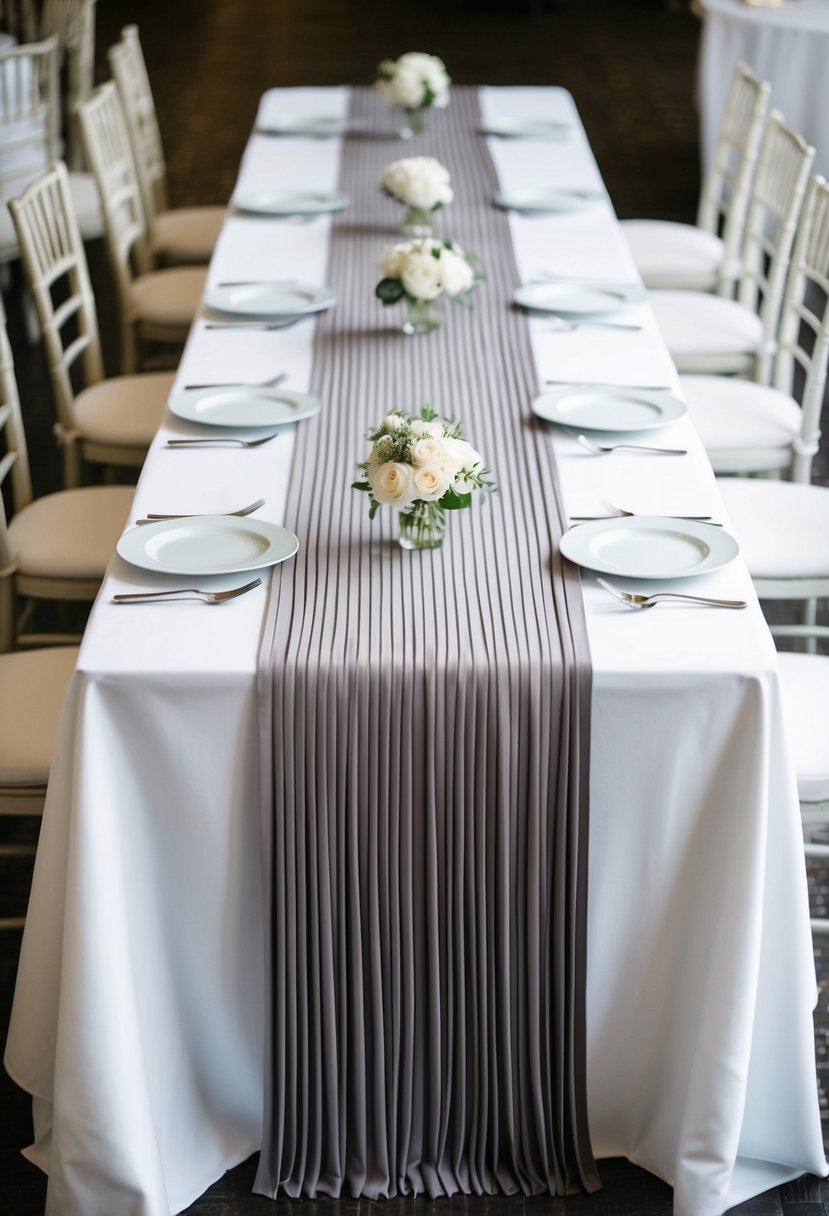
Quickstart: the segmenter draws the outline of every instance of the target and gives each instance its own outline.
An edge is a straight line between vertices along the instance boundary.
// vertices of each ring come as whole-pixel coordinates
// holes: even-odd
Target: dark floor
[[[261,93],[271,85],[361,83],[371,81],[378,60],[413,48],[441,54],[457,82],[561,84],[573,93],[619,216],[651,215],[691,221],[699,186],[694,81],[698,26],[685,4],[663,0],[448,0],[176,0],[100,0],[97,16],[99,80],[107,75],[105,52],[127,22],[138,22],[165,141],[173,203],[226,202]],[[471,1199],[390,1202],[382,1208],[392,1216],[427,1206],[459,1216],[519,1216],[519,1210],[563,1216],[666,1216],[671,1210],[670,1188],[621,1160],[602,1163],[603,1190],[594,1196],[553,1200]],[[0,1216],[41,1216],[46,1180],[18,1154],[31,1135],[29,1100],[2,1074],[0,1078]],[[38,494],[57,486],[59,470],[51,435],[51,405],[41,348],[28,346],[23,335],[17,286],[6,298]],[[231,1171],[187,1211],[189,1216],[243,1216],[276,1211],[272,1202],[249,1194],[256,1162],[252,1160]],[[756,1216],[817,1216],[829,1211],[829,1185],[805,1178],[735,1209]],[[827,1141],[829,1137],[829,1008],[829,936],[815,950],[821,993],[816,1020],[816,1048]],[[89,251],[109,372],[118,371],[111,286],[100,244]],[[0,1038],[6,1025],[13,991],[19,933],[0,935]],[[29,873],[23,863],[0,891],[0,915],[25,901]],[[302,1206],[323,1216],[368,1210],[368,1203],[326,1201]],[[829,873],[821,869],[809,876],[815,908],[829,903]],[[288,1201],[276,1205],[286,1216]]]

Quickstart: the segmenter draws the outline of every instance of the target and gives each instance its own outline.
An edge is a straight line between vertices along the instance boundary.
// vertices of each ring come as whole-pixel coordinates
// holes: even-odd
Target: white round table
[[[826,123],[829,100],[829,0],[786,0],[778,7],[757,7],[742,0],[696,0],[695,6],[704,21],[699,60],[699,94],[702,164],[705,172],[711,165],[733,66],[740,60],[746,61],[758,77],[771,81],[771,106],[780,110],[788,123],[816,147],[815,172],[829,174],[829,130]]]

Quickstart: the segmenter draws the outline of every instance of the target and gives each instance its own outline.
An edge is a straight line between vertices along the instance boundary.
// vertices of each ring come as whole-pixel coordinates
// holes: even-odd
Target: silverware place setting
[[[599,445],[582,434],[578,434],[577,439],[578,443],[587,451],[594,455],[604,455],[611,454],[617,451],[629,451],[668,456],[682,456],[687,455],[687,450],[683,449],[666,448],[626,443],[619,443],[607,446]]]
[[[683,515],[661,512],[634,512],[615,505],[605,499],[601,499],[601,504],[608,514],[602,515],[587,515],[569,516],[572,521],[582,522],[612,518],[626,518],[644,514],[649,515],[657,515],[663,518],[674,519],[681,521],[701,522],[708,523],[716,527],[723,527],[720,523],[714,521],[710,515]]]
[[[279,436],[279,432],[253,439],[247,439],[229,436],[217,437],[207,437],[184,439],[169,439],[166,443],[167,448],[177,448],[203,446],[221,446],[225,445],[238,446],[246,448],[255,448],[266,444]]]
[[[266,503],[264,498],[259,498],[250,504],[235,511],[221,512],[176,513],[170,514],[148,513],[146,517],[135,520],[135,525],[143,525],[165,520],[202,518],[216,514],[220,514],[230,517],[246,517],[252,514]]]
[[[706,606],[730,609],[746,609],[747,601],[715,598],[675,592],[661,592],[648,595],[640,593],[622,591],[601,577],[597,577],[596,582],[611,595],[631,609],[636,610],[651,608],[663,602],[685,602]]]
[[[283,371],[267,379],[256,382],[222,382],[187,384],[183,386],[183,391],[235,388],[265,389],[277,387],[288,379],[288,373]]]
[[[138,604],[168,602],[179,600],[200,600],[209,604],[221,604],[239,597],[262,585],[261,577],[244,585],[222,591],[210,591],[193,588],[180,588],[154,592],[122,593],[116,594],[111,598],[115,604]]]

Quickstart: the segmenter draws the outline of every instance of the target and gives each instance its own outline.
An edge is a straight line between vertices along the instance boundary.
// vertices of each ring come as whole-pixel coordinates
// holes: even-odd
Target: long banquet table
[[[26,1155],[49,1173],[47,1211],[53,1216],[162,1216],[179,1211],[261,1144],[265,1007],[258,809],[257,657],[268,586],[219,609],[187,604],[128,609],[111,604],[112,594],[159,583],[116,557],[93,610],[57,743],[30,903],[5,1062],[10,1075],[33,1096],[35,1138]],[[587,968],[587,1100],[595,1157],[624,1156],[673,1184],[678,1216],[711,1216],[803,1172],[826,1174],[817,1098],[811,1013],[816,994],[796,791],[783,729],[775,652],[745,569],[740,562],[693,580],[690,590],[749,600],[746,613],[679,607],[635,614],[609,598],[586,573],[583,585],[593,671]],[[569,515],[600,514],[603,496],[637,512],[713,515],[727,524],[708,461],[687,418],[660,430],[660,442],[689,449],[687,457],[589,456],[566,432],[548,431]],[[263,519],[282,520],[294,446],[290,432],[260,449],[174,451],[163,446],[188,425],[167,415],[136,487],[135,513],[231,510],[261,494]],[[584,327],[566,333],[540,315],[529,321],[537,378],[677,385],[676,373],[646,303],[623,314],[640,332]],[[559,89],[480,89],[481,112],[491,117],[546,115],[573,124],[561,142],[479,139],[504,185],[602,186],[570,95]],[[519,277],[528,282],[541,273],[630,282],[634,269],[608,200],[575,214],[509,217]],[[307,388],[312,368],[314,322],[275,332],[208,330],[205,316],[194,323],[176,383],[257,380],[285,368],[291,387]],[[330,219],[307,224],[254,218],[231,211],[212,260],[209,283],[277,276],[324,282]],[[237,191],[287,181],[323,190],[337,186],[340,163],[358,139],[275,138],[253,133],[242,162]],[[347,113],[349,90],[291,89],[266,94],[260,116]],[[424,380],[388,402],[414,408],[428,388],[428,338],[403,339],[424,344]],[[389,202],[389,231],[377,233],[377,255],[393,239],[398,213]],[[360,197],[350,198],[355,223],[360,223]],[[412,149],[429,152],[428,131]],[[486,452],[497,481],[498,452]],[[204,585],[233,586],[232,574]]]

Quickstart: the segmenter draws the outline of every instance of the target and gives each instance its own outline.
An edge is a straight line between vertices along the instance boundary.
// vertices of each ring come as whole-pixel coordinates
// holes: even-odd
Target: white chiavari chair
[[[225,207],[213,206],[170,208],[166,164],[155,105],[137,26],[131,25],[123,28],[121,41],[109,49],[109,63],[120,95],[130,137],[148,228],[150,244],[154,255],[164,263],[203,263],[209,260],[226,215]]]
[[[695,224],[645,219],[625,220],[620,224],[644,283],[649,289],[672,289],[714,292],[729,298],[733,296],[740,269],[740,254],[752,182],[768,104],[770,84],[757,79],[745,63],[737,63],[732,77],[713,164],[703,184]]]
[[[829,346],[829,187],[822,177],[814,177],[810,183],[802,211],[785,292],[771,386],[723,376],[681,376],[682,392],[716,473],[728,475],[758,473],[771,474],[809,483],[812,459],[819,449],[821,412],[825,395]],[[794,395],[796,383],[803,379],[800,403]]]
[[[82,168],[83,164],[75,114],[77,105],[91,93],[94,81],[95,33],[95,0],[43,0],[39,22],[40,38],[55,36],[58,41],[58,58],[60,67],[65,69],[66,86],[63,112],[66,118],[66,149],[63,158],[73,170]]]
[[[92,602],[128,516],[134,492],[130,486],[101,486],[67,489],[33,499],[24,427],[4,314],[0,313],[0,487],[8,486],[8,511],[0,497],[0,653],[16,646],[56,644],[77,641],[77,632],[37,629],[34,615],[39,601],[69,602]]]
[[[759,153],[749,207],[736,300],[694,291],[653,291],[650,297],[656,318],[671,355],[681,373],[728,374],[748,377],[767,384],[776,348],[778,321],[793,242],[814,151],[798,134],[790,129],[776,111],[769,118]]]
[[[147,226],[131,147],[122,108],[114,82],[110,81],[96,89],[77,109],[86,158],[96,179],[104,213],[107,249],[121,309],[122,353],[122,371],[133,372],[141,365],[140,353],[148,343],[181,346],[199,306],[205,283],[206,270],[192,267],[176,267],[154,270]]]
[[[85,253],[72,204],[67,168],[59,161],[9,205],[19,240],[25,281],[33,300],[48,365],[57,416],[56,434],[63,451],[65,484],[72,487],[81,483],[84,462],[107,465],[140,467],[161,420],[174,378],[174,373],[150,373],[105,378],[95,303]]]

